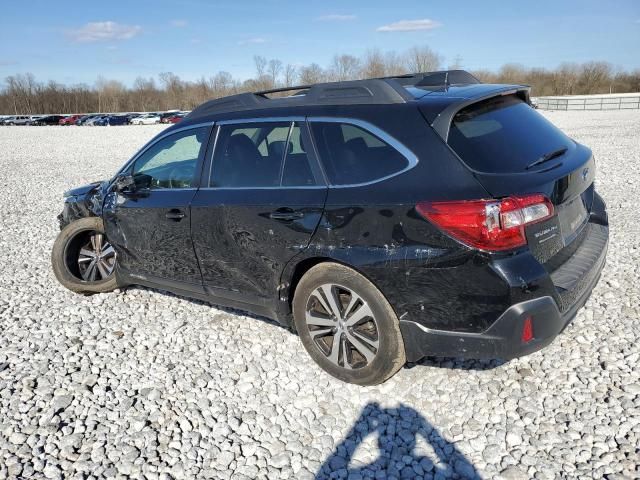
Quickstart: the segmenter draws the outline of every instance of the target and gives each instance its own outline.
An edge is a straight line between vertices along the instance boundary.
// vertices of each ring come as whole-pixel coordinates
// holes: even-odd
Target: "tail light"
[[[469,246],[489,251],[500,251],[526,245],[525,226],[542,221],[554,215],[554,207],[550,200],[540,193],[531,195],[510,197],[500,200],[478,200],[435,202],[421,202],[416,205],[416,209],[419,214],[433,223],[450,235]]]

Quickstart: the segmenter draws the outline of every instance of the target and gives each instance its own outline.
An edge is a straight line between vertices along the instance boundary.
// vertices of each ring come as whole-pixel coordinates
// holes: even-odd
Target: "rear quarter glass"
[[[471,170],[486,173],[521,173],[527,171],[527,166],[550,152],[563,148],[571,149],[575,145],[572,140],[525,102],[515,95],[496,97],[473,104],[457,113],[452,122],[448,138],[448,144]],[[544,168],[557,163],[562,159],[557,159],[541,165],[537,168]]]

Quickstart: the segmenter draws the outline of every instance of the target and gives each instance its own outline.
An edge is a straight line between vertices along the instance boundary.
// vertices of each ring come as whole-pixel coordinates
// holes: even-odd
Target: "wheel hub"
[[[80,249],[77,261],[81,276],[83,280],[92,282],[97,281],[104,280],[111,276],[115,267],[115,262],[116,252],[104,236],[104,234],[97,232],[93,232],[90,236],[88,242]]]
[[[378,331],[377,322],[368,303],[354,291],[346,287],[334,284],[324,284],[312,292],[307,303],[306,320],[311,338],[323,354],[334,364],[342,368],[349,369],[361,368],[372,362],[376,355],[379,347]]]

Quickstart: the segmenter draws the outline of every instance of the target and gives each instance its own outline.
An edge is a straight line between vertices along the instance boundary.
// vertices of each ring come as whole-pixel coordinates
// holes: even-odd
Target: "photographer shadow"
[[[333,479],[363,479],[367,478],[384,479],[394,478],[399,479],[443,479],[453,477],[474,479],[480,477],[475,468],[455,446],[441,437],[439,433],[421,414],[411,407],[401,405],[397,408],[383,408],[374,402],[366,405],[355,423],[344,439],[336,448],[333,453],[321,466],[316,475],[316,480]],[[376,435],[377,453],[375,448],[367,448]],[[417,445],[420,437],[423,441],[422,445]]]

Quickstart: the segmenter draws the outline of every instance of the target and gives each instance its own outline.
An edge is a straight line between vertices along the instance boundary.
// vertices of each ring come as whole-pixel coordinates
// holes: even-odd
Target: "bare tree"
[[[588,94],[600,91],[608,91],[611,84],[612,68],[608,62],[589,62],[582,65],[579,81],[581,87],[581,91]]]
[[[132,105],[134,110],[146,111],[152,109],[155,104],[157,104],[158,94],[159,93],[157,89],[153,78],[146,79],[138,76],[134,82],[133,89],[137,101]],[[76,107],[75,111],[78,111]]]
[[[221,71],[211,78],[209,83],[211,87],[213,97],[217,98],[228,95],[234,92],[235,83],[231,74],[225,71]]]
[[[283,68],[282,61],[275,59],[271,59],[268,63],[267,69],[269,74],[271,78],[271,82],[274,87],[277,85],[278,77],[282,72]]]
[[[371,78],[382,77],[386,75],[385,62],[383,54],[378,49],[374,49],[367,52],[364,59],[361,71],[361,77],[366,78]]]
[[[296,67],[290,64],[287,64],[284,69],[284,83],[286,87],[289,87],[294,86],[295,80],[297,77]]]
[[[502,66],[499,71],[499,78],[501,82],[506,83],[510,83],[514,84],[521,83],[525,83],[524,80],[526,76],[526,72],[525,68],[521,65],[516,63],[509,63]]]
[[[384,56],[384,75],[389,76],[407,74],[408,70],[405,64],[405,62],[401,55],[398,54],[394,51],[388,51]]]
[[[423,72],[436,71],[440,69],[443,60],[441,56],[433,51],[427,46],[418,47],[416,46],[409,50],[406,55],[406,59],[408,70],[412,72]]]
[[[360,68],[360,63],[359,59],[351,55],[343,54],[334,56],[331,71],[331,76],[333,80],[340,81],[356,79],[358,76]]]
[[[265,57],[257,55],[253,55],[255,56],[253,57],[256,70],[257,77],[261,77],[265,74],[265,70],[267,65],[267,61]]]
[[[299,75],[300,77],[300,81],[303,85],[307,85],[317,83],[324,81],[324,73],[321,67],[317,63],[313,63],[307,66],[301,67]]]

